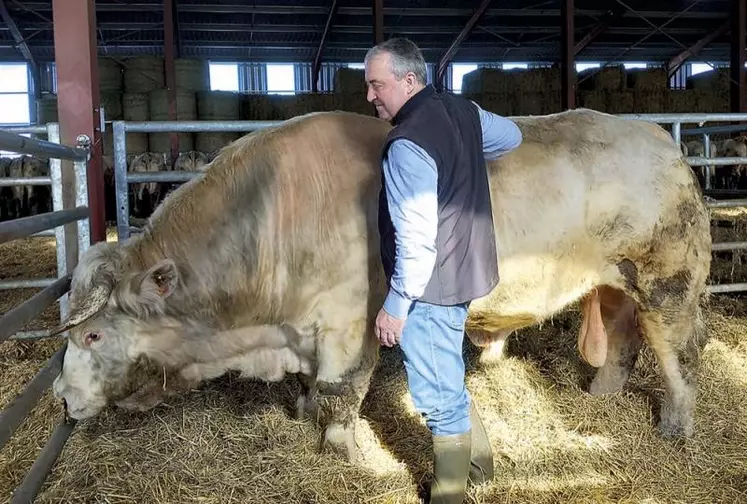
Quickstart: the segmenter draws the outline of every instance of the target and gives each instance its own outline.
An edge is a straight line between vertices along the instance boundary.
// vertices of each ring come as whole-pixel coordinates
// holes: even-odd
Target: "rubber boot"
[[[462,504],[465,496],[467,481],[470,468],[471,444],[471,431],[463,434],[435,436],[432,437],[433,443],[433,459],[434,477],[431,486],[429,503],[434,504]]]
[[[492,480],[494,476],[494,467],[493,454],[489,438],[482,422],[479,416],[474,400],[472,399],[470,413],[471,429],[471,454],[469,479],[472,484],[478,485]]]

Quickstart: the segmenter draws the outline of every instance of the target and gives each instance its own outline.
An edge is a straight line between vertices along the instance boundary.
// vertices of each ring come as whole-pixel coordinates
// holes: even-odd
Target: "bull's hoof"
[[[691,438],[694,434],[694,423],[691,415],[685,414],[677,414],[671,411],[668,411],[663,408],[658,426],[658,428],[663,438],[672,440],[676,439]]]
[[[593,396],[609,395],[621,392],[629,377],[629,373],[621,368],[615,368],[608,366],[599,369],[589,388],[589,393]]]
[[[355,439],[355,431],[353,427],[345,427],[340,424],[330,424],[325,431],[322,446],[323,451],[336,454],[348,462],[353,463],[357,462],[358,458],[358,451]]]

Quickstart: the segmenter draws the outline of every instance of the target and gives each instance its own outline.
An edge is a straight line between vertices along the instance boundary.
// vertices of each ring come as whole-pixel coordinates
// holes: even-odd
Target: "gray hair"
[[[384,53],[391,54],[391,70],[397,79],[402,79],[408,72],[412,72],[421,84],[427,85],[427,74],[425,61],[421,51],[416,44],[406,38],[392,38],[369,49],[365,57],[364,62],[368,62],[372,57]]]

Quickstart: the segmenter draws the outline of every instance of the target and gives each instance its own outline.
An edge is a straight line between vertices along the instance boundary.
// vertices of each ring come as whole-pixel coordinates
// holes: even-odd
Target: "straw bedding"
[[[507,340],[507,359],[492,368],[477,367],[470,343],[464,345],[469,358],[468,387],[477,401],[494,448],[497,480],[490,486],[470,490],[468,502],[587,503],[740,502],[747,490],[747,308],[742,301],[716,296],[708,316],[711,339],[703,354],[695,438],[683,443],[662,440],[655,427],[663,387],[651,352],[645,347],[629,384],[621,395],[596,398],[584,393],[593,373],[578,357],[575,338],[580,321],[575,307],[547,324],[523,331]],[[412,411],[398,350],[385,350],[363,410],[357,442],[365,454],[356,466],[317,452],[318,434],[311,425],[290,418],[296,387],[294,379],[278,384],[242,381],[226,375],[151,412],[137,414],[108,411],[95,420],[79,423],[36,502],[170,503],[174,502],[331,503],[418,503],[418,485],[430,477],[430,442],[426,429]],[[0,503],[9,501],[12,490],[20,483],[62,414],[48,393],[0,454]],[[0,346],[0,407],[7,405],[61,343],[56,341],[6,343]],[[54,273],[54,249],[47,253],[44,239],[36,239],[34,250],[24,241],[3,245],[0,251],[0,278],[16,275],[20,266],[29,266],[44,274]],[[22,300],[4,293],[1,298],[3,311]]]

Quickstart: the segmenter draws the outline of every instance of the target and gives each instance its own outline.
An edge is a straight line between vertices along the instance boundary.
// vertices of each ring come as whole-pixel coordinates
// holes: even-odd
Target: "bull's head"
[[[95,416],[109,403],[123,401],[151,379],[156,370],[143,367],[142,348],[158,319],[162,319],[165,312],[165,301],[174,291],[179,280],[176,266],[170,259],[163,260],[146,269],[126,259],[117,244],[102,243],[91,246],[76,269],[72,280],[69,317],[51,333],[56,334],[69,330],[68,344],[61,373],[54,382],[53,389],[56,398],[65,400],[70,417],[78,420]]]

